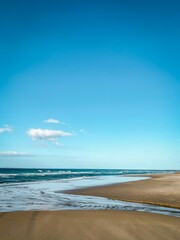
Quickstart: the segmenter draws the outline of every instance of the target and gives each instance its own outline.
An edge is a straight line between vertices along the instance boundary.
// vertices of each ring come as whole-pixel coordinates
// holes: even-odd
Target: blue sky
[[[2,1],[0,10],[1,20],[0,62],[0,167],[14,167],[101,168],[140,168],[163,169],[180,169],[180,63],[179,59],[180,51],[180,32],[179,28],[180,20],[180,4],[178,0],[150,1],[133,0],[119,1],[46,1]]]

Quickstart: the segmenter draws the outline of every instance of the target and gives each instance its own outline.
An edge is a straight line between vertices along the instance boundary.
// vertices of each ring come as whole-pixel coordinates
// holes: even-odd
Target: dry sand
[[[0,240],[58,240],[128,240],[180,240],[180,218],[148,213],[134,212],[102,210],[92,211],[85,211],[39,211],[22,212],[0,213]],[[73,193],[93,195],[108,197],[115,199],[122,199],[130,201],[154,203],[162,205],[180,207],[180,174],[174,174],[170,175],[156,176],[153,179],[121,184],[79,190],[73,191]]]
[[[180,240],[180,219],[178,218],[160,215],[136,212],[112,211],[107,211],[72,211],[26,212],[2,213],[0,215],[0,239],[5,240],[9,239],[14,240],[117,240]]]

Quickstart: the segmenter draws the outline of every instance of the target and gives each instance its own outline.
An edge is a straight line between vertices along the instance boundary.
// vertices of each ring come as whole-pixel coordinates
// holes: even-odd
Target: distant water
[[[83,170],[85,169],[0,169],[0,212],[38,210],[86,210],[101,209],[124,210],[138,211],[158,213],[167,215],[180,216],[180,210],[148,205],[149,204],[130,203],[121,201],[117,201],[105,198],[89,196],[81,196],[63,193],[64,190],[76,189],[85,187],[102,185],[142,180],[148,178],[128,176],[131,174],[171,173],[176,171],[134,170],[90,169]]]
[[[81,179],[93,177],[98,176],[119,176],[133,174],[150,174],[165,173],[169,173],[174,172],[176,171],[168,170],[139,170],[117,169],[14,169],[2,168],[4,169],[0,169],[0,184],[7,183],[19,183],[28,182],[49,181],[53,180],[70,179]]]

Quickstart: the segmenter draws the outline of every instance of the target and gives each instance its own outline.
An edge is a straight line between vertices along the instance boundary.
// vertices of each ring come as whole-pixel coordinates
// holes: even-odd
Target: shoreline
[[[62,192],[71,194],[92,196],[105,197],[114,200],[118,200],[128,202],[132,202],[139,203],[148,204],[165,207],[180,209],[180,173],[173,173],[171,174],[154,174],[146,175],[148,174],[142,175],[132,175],[130,176],[146,177],[150,177],[147,179],[134,181],[122,183],[118,183],[100,186],[82,188],[64,191]]]
[[[42,181],[30,183],[19,184],[0,186],[0,212],[5,212],[33,210],[61,210],[84,209],[88,210],[93,209],[104,209],[109,208],[108,205],[109,203],[112,207],[114,205],[114,201],[106,198],[101,200],[99,197],[91,197],[91,201],[88,196],[80,196],[69,194],[62,193],[63,191],[81,188],[85,188],[90,186],[94,186],[118,183],[122,183],[122,182],[139,180],[145,178],[135,177],[105,176],[98,177],[87,178],[73,179],[63,180],[53,181],[55,180],[43,182]]]

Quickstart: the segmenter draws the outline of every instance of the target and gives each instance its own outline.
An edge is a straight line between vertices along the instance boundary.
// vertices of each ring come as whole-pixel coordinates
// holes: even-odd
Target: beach
[[[176,217],[168,216],[157,214],[129,211],[103,210],[93,210],[89,211],[85,210],[75,210],[71,211],[38,211],[6,212],[0,213],[0,239],[4,240],[8,239],[19,240],[27,239],[32,240],[40,239],[45,240],[53,239],[52,240],[60,239],[65,240],[97,239],[108,240],[114,239],[131,240],[142,239],[159,240],[180,239],[180,218]],[[180,208],[180,174],[152,175],[151,179],[133,182],[97,187],[76,190],[70,191],[74,194],[81,194],[99,196],[115,199],[122,200],[156,204],[157,205]]]

